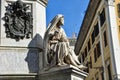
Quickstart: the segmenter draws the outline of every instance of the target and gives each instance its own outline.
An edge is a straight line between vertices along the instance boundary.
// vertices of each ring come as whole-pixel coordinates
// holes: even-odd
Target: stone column
[[[118,37],[118,33],[117,24],[116,18],[115,7],[114,0],[105,0],[106,4],[106,8],[107,18],[107,24],[108,28],[107,26],[108,30],[109,42],[110,50],[110,54],[112,66],[113,78],[113,80],[120,80],[120,45]]]
[[[46,30],[46,10],[47,0],[21,0],[22,2],[28,6],[29,6],[29,8],[28,12],[31,12],[33,19],[31,23],[32,23],[31,36],[28,38],[26,38],[26,36],[22,38],[21,36],[19,40],[17,40],[13,37],[15,36],[10,37],[6,37],[6,30],[4,18],[5,17],[6,9],[5,7],[12,3],[16,2],[18,0],[0,0],[0,19],[1,17],[0,26],[0,76],[1,74],[2,78],[6,78],[6,75],[8,78],[8,76],[13,79],[17,77],[14,76],[22,77],[25,76],[30,78],[30,75],[33,79],[33,76],[36,76],[40,68],[42,68],[42,58],[43,40],[44,34]],[[22,30],[25,31],[25,30],[26,29]],[[3,74],[4,76],[4,77],[2,76]],[[25,78],[26,80],[28,79],[26,78]],[[12,25],[11,27],[13,27]],[[1,80],[1,76],[0,78]],[[30,80],[29,78],[28,80]]]

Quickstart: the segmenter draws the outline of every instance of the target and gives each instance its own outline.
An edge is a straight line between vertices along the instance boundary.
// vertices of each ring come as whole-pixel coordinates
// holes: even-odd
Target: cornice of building
[[[81,49],[85,39],[87,35],[88,31],[89,30],[92,23],[92,21],[95,15],[97,9],[99,5],[101,0],[90,0],[88,7],[86,11],[86,13],[83,20],[80,31],[79,32],[76,44],[75,45],[75,53],[78,54],[79,54],[79,53]]]

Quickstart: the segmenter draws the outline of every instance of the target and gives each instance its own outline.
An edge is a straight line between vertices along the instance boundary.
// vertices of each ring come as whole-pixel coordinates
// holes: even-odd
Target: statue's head
[[[55,16],[52,20],[48,26],[48,28],[51,26],[55,26],[59,27],[64,25],[64,16],[61,14],[59,14]]]
[[[64,17],[61,17],[60,20],[61,25],[64,25]]]
[[[57,16],[58,22],[57,24],[60,26],[63,26],[64,24],[64,16],[62,14],[58,14]]]
[[[23,6],[23,2],[20,0],[18,0],[16,3],[19,8],[22,8]]]

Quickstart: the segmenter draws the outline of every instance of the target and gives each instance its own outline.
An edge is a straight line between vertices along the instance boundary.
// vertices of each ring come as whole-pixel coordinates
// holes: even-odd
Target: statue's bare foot
[[[57,66],[62,66],[67,65],[67,64],[63,62],[64,63],[58,63]]]
[[[61,63],[58,63],[57,66],[61,66]]]
[[[87,69],[87,67],[81,64],[81,65],[78,66],[79,69],[84,69],[82,70]]]

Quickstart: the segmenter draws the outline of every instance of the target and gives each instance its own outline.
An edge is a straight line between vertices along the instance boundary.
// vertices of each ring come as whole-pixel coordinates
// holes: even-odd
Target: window
[[[94,57],[95,63],[97,61],[97,57],[96,48],[94,50]]]
[[[119,33],[120,31],[120,25],[119,27]]]
[[[90,39],[88,42],[88,52],[91,48]]]
[[[89,64],[91,69],[92,67],[92,58],[90,56],[90,63]]]
[[[85,49],[85,59],[87,56],[87,46]]]
[[[93,44],[95,40],[94,32],[93,30],[92,37],[92,44]]]
[[[99,27],[98,22],[94,27],[94,32],[95,38],[99,33]]]
[[[104,8],[100,15],[100,18],[101,28],[104,23],[106,19],[105,16],[105,10]]]
[[[97,57],[98,59],[101,54],[100,46],[100,42],[96,45],[97,49]]]
[[[118,4],[117,4],[118,16],[120,19],[120,3]]]
[[[111,70],[110,67],[110,63],[107,67],[108,71],[108,74],[109,80],[112,80]]]
[[[103,33],[104,37],[104,45],[106,48],[107,44],[107,38],[106,31]]]
[[[98,22],[94,27],[94,29],[92,33],[92,45],[94,43],[95,39],[95,37],[97,37],[99,33],[99,27]]]
[[[101,54],[100,43],[99,41],[98,44],[97,44],[95,49],[94,50],[94,56],[95,62],[96,62],[98,58],[99,58]]]
[[[102,80],[104,80],[104,72],[102,70],[101,75]]]

